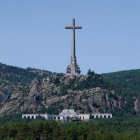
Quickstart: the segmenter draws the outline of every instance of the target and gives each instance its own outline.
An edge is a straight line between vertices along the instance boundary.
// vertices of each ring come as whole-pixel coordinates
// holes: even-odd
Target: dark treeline
[[[0,63],[0,71],[1,69],[0,77],[1,77],[0,81],[0,85],[4,84],[4,87],[0,89],[2,89],[6,86],[12,85],[11,84],[16,86],[20,83],[23,86],[29,86],[29,85],[34,78],[38,78],[42,79],[50,75],[51,74],[53,74],[49,71],[46,71],[42,70],[42,71],[40,70],[29,68],[26,69],[12,66],[10,66],[3,64]],[[42,74],[39,73],[42,72]],[[9,94],[11,93],[6,93]]]
[[[9,121],[9,124],[0,126],[0,140],[136,140],[140,139],[140,118],[137,117],[133,118],[127,118],[123,119],[123,118],[102,119],[95,119],[91,120],[88,122],[68,122],[62,123],[54,121],[47,121],[41,118],[39,120],[21,119],[17,121],[21,123],[17,123],[16,121]]]
[[[135,69],[137,70],[131,70],[123,71],[108,73],[102,74],[103,78],[106,80],[116,84],[122,87],[127,88],[128,88],[134,91],[138,91],[139,93],[140,89],[140,85],[139,87],[140,83],[140,69]]]

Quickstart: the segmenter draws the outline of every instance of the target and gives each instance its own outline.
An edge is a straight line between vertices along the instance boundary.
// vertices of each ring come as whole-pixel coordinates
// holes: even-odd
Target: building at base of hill
[[[24,119],[25,118],[35,119],[41,116],[42,117],[43,117],[48,120],[53,120],[51,119],[58,120],[64,120],[75,119],[84,120],[88,120],[92,118],[112,118],[112,114],[108,113],[100,114],[77,114],[74,110],[70,109],[64,109],[66,110],[62,110],[62,112],[57,115],[41,114],[22,114],[22,118]]]

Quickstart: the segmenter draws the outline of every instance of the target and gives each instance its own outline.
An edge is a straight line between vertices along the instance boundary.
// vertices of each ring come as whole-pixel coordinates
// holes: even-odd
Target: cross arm
[[[65,26],[65,29],[73,29],[73,27],[71,26]]]
[[[76,26],[73,28],[78,29],[82,29],[82,26]]]

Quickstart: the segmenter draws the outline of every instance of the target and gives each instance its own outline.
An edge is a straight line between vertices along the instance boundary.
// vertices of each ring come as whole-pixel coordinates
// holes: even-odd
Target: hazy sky
[[[76,48],[77,62],[79,65],[83,75],[87,72],[89,68],[97,73],[103,73],[140,68],[140,0],[0,0],[0,62],[6,64],[25,68],[29,67],[47,70],[54,72],[61,72],[65,73],[67,65],[70,63],[71,49],[71,30],[65,30],[64,27],[72,24],[72,18],[75,18],[76,25],[82,25],[83,29],[81,30],[76,30]]]

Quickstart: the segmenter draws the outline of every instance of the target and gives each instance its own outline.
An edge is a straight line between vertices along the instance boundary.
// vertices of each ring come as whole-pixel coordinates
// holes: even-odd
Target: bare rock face
[[[13,111],[16,110],[19,108],[19,105],[20,107],[23,102],[23,93],[19,93],[21,92],[17,93],[13,93],[12,95],[7,95],[5,99],[1,104],[2,104],[2,106],[0,110],[0,116],[4,115],[5,114],[13,114],[17,113]]]
[[[109,97],[108,95],[108,91],[100,88],[100,87],[82,90],[73,90],[69,89],[64,92],[61,91],[62,87],[67,86],[71,83],[76,84],[76,80],[79,79],[79,81],[86,80],[88,80],[91,76],[87,75],[81,76],[83,75],[76,77],[77,76],[70,77],[72,76],[65,76],[61,77],[57,74],[56,74],[46,78],[41,81],[39,79],[35,78],[31,83],[28,89],[28,91],[22,93],[20,92],[16,92],[11,95],[12,96],[7,96],[3,102],[1,103],[0,114],[1,116],[5,114],[12,114],[22,112],[29,112],[31,111],[36,112],[42,109],[46,109],[51,106],[56,106],[54,107],[62,106],[65,108],[72,108],[76,110],[76,111],[80,113],[81,111],[86,114],[87,108],[88,107],[90,107],[92,112],[98,111],[99,108],[101,108],[105,111],[107,110],[109,111],[115,109],[113,108],[118,108],[121,110],[123,109],[123,105],[124,103],[123,99],[119,96],[115,99]],[[136,101],[139,102],[135,104],[140,108],[140,102]]]
[[[118,99],[117,100],[110,98],[109,99],[108,92],[100,88],[100,90],[96,88],[94,94],[91,99],[92,100],[93,98],[93,103],[95,103],[100,107],[106,107],[110,110],[113,110],[115,108],[119,108],[121,111],[123,108],[123,104],[124,102],[122,98],[118,96]]]
[[[92,76],[88,75],[82,75],[84,76],[80,77],[79,81],[87,80]]]
[[[136,112],[139,112],[140,110],[140,98],[137,98],[134,103],[134,107]]]
[[[32,81],[30,86],[29,87],[29,93],[35,93],[39,91],[41,82],[40,81],[39,79],[35,78],[36,79],[32,79],[34,80]]]

